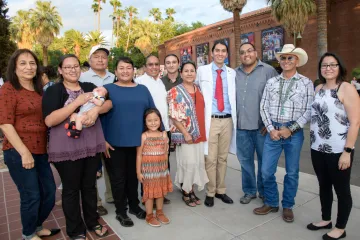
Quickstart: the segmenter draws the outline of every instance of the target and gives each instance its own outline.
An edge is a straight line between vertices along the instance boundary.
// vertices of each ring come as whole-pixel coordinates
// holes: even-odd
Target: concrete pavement
[[[105,203],[104,206],[109,210],[109,214],[103,217],[104,219],[119,236],[123,240],[163,240],[167,239],[178,240],[287,240],[321,240],[323,235],[328,231],[324,230],[313,232],[306,229],[307,224],[321,219],[320,207],[320,203],[318,195],[318,183],[316,177],[312,175],[304,173],[300,174],[299,190],[296,199],[296,206],[294,207],[295,221],[292,223],[285,223],[281,218],[282,209],[277,213],[272,213],[265,216],[258,216],[253,214],[252,210],[262,205],[261,199],[256,199],[247,205],[240,204],[239,199],[243,194],[241,188],[241,176],[240,165],[235,155],[229,155],[228,162],[228,168],[226,180],[227,186],[227,194],[234,200],[234,204],[229,205],[225,204],[220,200],[215,198],[215,205],[212,209],[202,205],[192,208],[186,206],[182,200],[180,191],[176,188],[168,196],[172,204],[164,206],[164,211],[171,220],[170,225],[164,225],[159,228],[154,228],[146,224],[144,220],[139,220],[133,215],[129,214],[135,223],[135,227],[127,228],[122,227],[115,218],[115,209],[114,205]],[[347,228],[347,239],[352,240],[360,240],[360,235],[359,221],[360,217],[360,188],[356,186],[352,186],[352,192],[354,204]],[[282,185],[285,172],[283,168],[279,167],[276,175],[280,194],[282,193],[283,185]],[[172,168],[171,173],[173,179],[175,175],[176,161],[173,152],[170,159]],[[337,208],[337,202],[333,203],[333,224],[336,220]],[[99,182],[99,192],[103,196],[104,188],[103,177]],[[205,198],[205,190],[197,194],[203,201]]]

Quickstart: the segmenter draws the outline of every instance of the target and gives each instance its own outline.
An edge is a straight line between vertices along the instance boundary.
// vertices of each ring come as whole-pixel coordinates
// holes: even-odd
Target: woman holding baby
[[[81,72],[79,59],[75,55],[69,54],[61,57],[58,69],[60,76],[60,81],[54,85],[48,88],[44,94],[42,102],[45,124],[50,128],[48,148],[49,162],[53,163],[59,173],[63,184],[62,199],[63,209],[66,221],[66,229],[68,236],[72,239],[86,239],[86,228],[94,231],[97,236],[102,237],[108,234],[108,230],[98,223],[96,188],[95,189],[96,175],[100,160],[100,153],[105,151],[105,141],[101,125],[99,119],[90,119],[95,114],[85,114],[91,111],[97,115],[106,111],[107,106],[112,103],[106,102],[102,105],[98,100],[105,96],[94,98],[96,92],[104,95],[103,90],[96,89],[95,85],[91,83],[83,83],[78,81],[80,77]],[[82,220],[79,193],[81,194],[82,208],[84,218]],[[76,134],[68,134],[77,131]]]

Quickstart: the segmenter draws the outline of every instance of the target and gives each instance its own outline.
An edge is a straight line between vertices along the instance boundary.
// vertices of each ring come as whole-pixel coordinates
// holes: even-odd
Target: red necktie
[[[219,111],[222,112],[223,112],[224,108],[223,88],[221,75],[222,69],[218,69],[217,72],[216,85],[215,94],[215,98],[217,101],[217,106]]]

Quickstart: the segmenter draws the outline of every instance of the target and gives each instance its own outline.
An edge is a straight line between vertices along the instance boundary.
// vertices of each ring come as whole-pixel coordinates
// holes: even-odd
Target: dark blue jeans
[[[262,172],[264,188],[264,195],[265,199],[264,203],[272,207],[279,207],[279,194],[275,175],[279,158],[283,150],[285,155],[285,166],[286,174],[284,178],[284,187],[282,204],[283,208],[292,208],[295,203],[295,197],[298,189],[299,169],[300,154],[304,139],[303,128],[301,130],[295,133],[287,139],[281,139],[277,141],[271,139],[269,134],[267,134],[264,145],[263,154]],[[288,126],[292,123],[283,124],[273,123],[274,127]]]
[[[263,197],[264,191],[264,187],[262,181],[261,167],[262,165],[263,152],[265,137],[261,133],[261,129],[257,130],[245,130],[237,129],[236,142],[237,140],[237,156],[239,161],[241,165],[242,177],[242,189],[244,193],[249,195],[256,196],[257,192]],[[254,158],[255,152],[256,150],[258,166],[257,177],[256,179],[255,168]]]
[[[23,229],[23,239],[30,239],[35,236],[36,232],[41,230],[43,222],[46,220],[52,210],[55,203],[55,194],[56,188],[52,171],[48,162],[48,154],[32,154],[36,165],[31,169],[23,169],[21,155],[14,149],[4,150],[4,160],[9,170],[11,176],[19,191],[21,206],[20,205],[21,218]]]

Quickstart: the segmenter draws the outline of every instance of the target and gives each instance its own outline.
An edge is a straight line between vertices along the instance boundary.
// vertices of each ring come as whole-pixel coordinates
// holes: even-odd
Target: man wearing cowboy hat
[[[283,220],[287,222],[294,222],[294,215],[292,209],[295,203],[294,199],[296,195],[298,186],[300,154],[304,138],[303,129],[304,126],[310,118],[311,105],[313,101],[314,91],[313,84],[311,80],[297,72],[297,68],[305,65],[308,59],[307,53],[302,48],[296,48],[291,44],[285,44],[281,52],[276,53],[276,57],[283,71],[281,75],[269,79],[265,87],[260,106],[260,113],[264,124],[267,129],[268,133],[265,140],[263,152],[263,160],[261,169],[264,187],[264,195],[265,199],[262,207],[254,209],[254,213],[258,215],[265,215],[271,212],[277,212],[279,208],[279,195],[275,175],[279,158],[283,149],[285,156],[285,163],[286,174],[284,180],[284,185],[282,205],[283,209]]]

